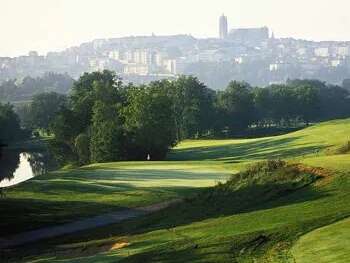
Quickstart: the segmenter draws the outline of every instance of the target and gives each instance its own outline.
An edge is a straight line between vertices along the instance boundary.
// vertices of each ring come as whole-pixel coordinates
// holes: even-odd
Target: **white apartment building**
[[[135,64],[129,64],[125,65],[124,70],[124,74],[133,75],[148,75],[150,72],[149,67],[147,65],[137,64],[133,63]]]
[[[337,47],[336,52],[338,56],[344,56],[342,57],[349,56],[349,47],[347,46],[339,46],[341,47]]]
[[[327,47],[322,47],[318,48],[315,48],[314,52],[315,56],[320,57],[328,57],[330,55],[329,52],[329,48]]]

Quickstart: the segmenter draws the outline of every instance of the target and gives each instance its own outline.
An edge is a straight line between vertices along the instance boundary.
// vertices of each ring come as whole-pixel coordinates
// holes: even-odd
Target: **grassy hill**
[[[349,218],[333,224],[328,226],[317,229],[307,234],[298,240],[292,249],[292,253],[296,261],[299,262],[309,263],[318,262],[322,263],[329,262],[333,262],[344,263],[349,262],[350,234],[350,220]]]
[[[299,244],[314,234],[313,230],[326,226],[350,216],[350,178],[350,154],[336,154],[342,152],[350,133],[350,120],[337,120],[316,125],[287,135],[247,140],[208,140],[186,141],[177,146],[169,156],[169,161],[164,162],[118,163],[92,165],[75,171],[60,171],[28,182],[9,192],[9,201],[26,200],[29,204],[38,200],[51,202],[60,197],[62,211],[66,209],[65,202],[74,199],[87,202],[85,216],[121,206],[135,206],[181,196],[186,198],[184,202],[168,209],[143,218],[49,241],[42,245],[39,255],[26,257],[25,261],[46,262],[295,262],[302,262],[306,252],[298,249]],[[291,163],[304,163],[293,173],[286,166],[275,170],[258,169],[248,177],[241,172],[227,183],[211,188],[206,188],[240,171],[259,160],[282,158]],[[343,244],[334,241],[332,249],[323,251],[326,255],[341,253],[339,257],[350,257],[350,249],[344,253]],[[78,217],[72,208],[62,217],[62,221]],[[340,228],[346,236],[350,230],[341,224],[333,224],[335,229]],[[22,253],[35,254],[31,247]],[[342,241],[342,235],[333,239]],[[46,216],[54,212],[49,209]],[[305,238],[297,240],[306,233]],[[324,168],[314,169],[308,166]],[[39,224],[46,224],[43,219]],[[338,233],[333,228],[331,233]],[[311,245],[308,249],[316,248]]]
[[[315,125],[299,131],[279,136],[269,137],[254,139],[245,139],[241,140],[237,139],[229,140],[188,140],[181,143],[173,150],[169,156],[169,160],[214,160],[226,163],[236,163],[253,161],[255,160],[283,158],[299,158],[309,155],[321,154],[325,149],[332,150],[336,149],[350,140],[349,129],[350,131],[350,120],[336,120]]]

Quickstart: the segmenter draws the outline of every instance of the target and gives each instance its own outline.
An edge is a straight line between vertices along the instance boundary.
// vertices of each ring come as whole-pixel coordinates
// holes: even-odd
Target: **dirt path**
[[[80,231],[99,227],[104,226],[115,223],[121,222],[125,220],[134,218],[155,212],[165,208],[173,204],[177,203],[181,201],[179,198],[174,200],[168,201],[148,206],[135,208],[131,209],[127,209],[120,211],[108,213],[77,221],[56,226],[47,227],[31,231],[24,232],[0,239],[0,248],[6,248],[13,247],[41,240],[55,237]]]

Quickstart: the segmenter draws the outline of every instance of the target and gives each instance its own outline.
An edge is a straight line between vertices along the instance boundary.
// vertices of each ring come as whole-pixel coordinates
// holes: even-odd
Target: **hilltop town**
[[[320,42],[301,40],[290,38],[277,38],[268,27],[254,28],[237,28],[229,29],[226,15],[219,18],[219,33],[217,38],[209,38],[201,39],[188,35],[157,36],[153,34],[149,36],[133,36],[127,37],[95,40],[58,52],[49,52],[45,55],[40,55],[35,51],[31,51],[28,55],[11,58],[7,57],[0,57],[0,81],[28,76],[40,76],[47,72],[67,73],[74,78],[78,78],[83,72],[90,72],[108,69],[116,71],[124,80],[139,83],[165,78],[173,78],[181,74],[191,74],[197,76],[211,88],[219,89],[225,86],[231,79],[244,80],[254,85],[267,85],[277,83],[283,83],[289,79],[301,78],[318,79],[337,84],[341,83],[345,77],[350,76],[350,42],[344,42],[328,41]]]

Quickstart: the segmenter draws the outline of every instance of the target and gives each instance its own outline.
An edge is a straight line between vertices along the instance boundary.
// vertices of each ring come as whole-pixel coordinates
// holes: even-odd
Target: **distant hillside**
[[[149,36],[135,36],[106,39],[98,39],[58,52],[49,52],[45,55],[40,55],[34,51],[25,56],[13,57],[0,57],[0,81],[28,76],[36,77],[41,76],[47,72],[67,73],[74,78],[78,78],[83,72],[89,72],[107,69],[115,71],[125,80],[137,82],[138,84],[166,78],[173,78],[181,74],[194,75],[203,81],[209,87],[215,89],[222,89],[230,80],[246,81],[254,85],[263,86],[278,83],[283,83],[290,79],[318,79],[334,84],[341,84],[344,79],[350,78],[350,42],[324,41],[319,42],[302,40],[290,38],[281,38],[269,37],[269,28],[236,29],[225,39],[211,38],[195,38],[191,35]]]

